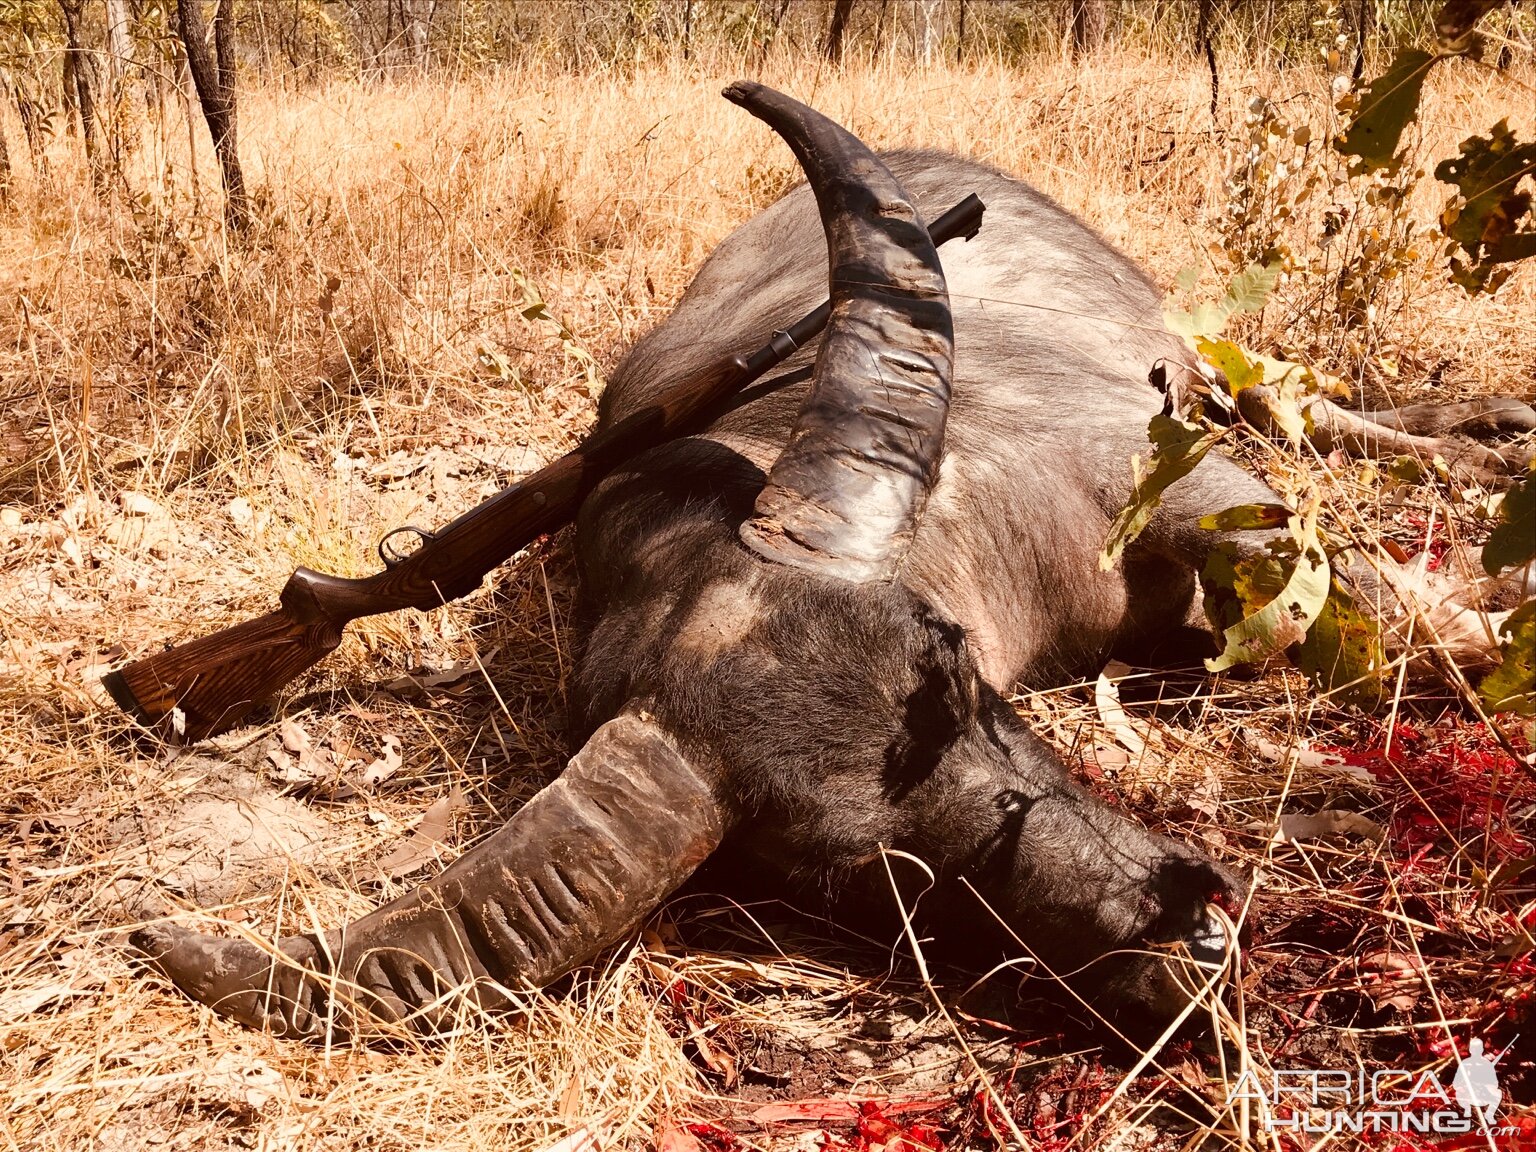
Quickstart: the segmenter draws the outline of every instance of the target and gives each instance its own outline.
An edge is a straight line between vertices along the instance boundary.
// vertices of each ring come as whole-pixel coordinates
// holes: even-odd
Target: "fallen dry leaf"
[[[735,1085],[739,1074],[735,1057],[725,1049],[712,1043],[703,1029],[694,1024],[693,1038],[701,1060],[709,1069],[719,1077],[723,1086],[728,1089]],[[694,1023],[690,1017],[689,1023]]]
[[[1201,780],[1190,788],[1186,798],[1186,803],[1189,808],[1214,820],[1220,818],[1223,789],[1221,780],[1212,769],[1206,768],[1203,772]]]
[[[575,1129],[566,1136],[545,1148],[541,1152],[600,1152],[602,1145],[598,1135],[589,1127],[584,1125]]]
[[[580,1115],[583,1096],[583,1086],[581,1076],[577,1074],[572,1076],[561,1096],[557,1113],[558,1117],[565,1123],[574,1125]]]
[[[291,753],[301,756],[310,750],[311,744],[310,738],[306,730],[293,719],[284,719],[281,723],[279,729],[279,738],[284,749]]]
[[[1378,1010],[1389,1007],[1403,1013],[1410,1012],[1427,983],[1426,974],[1421,962],[1411,954],[1384,949],[1367,954],[1358,960],[1357,964],[1365,990]]]
[[[360,747],[344,736],[338,733],[330,737],[327,742],[333,762],[342,770],[359,768],[372,760]]]
[[[279,745],[268,749],[268,759],[272,765],[274,778],[284,784],[306,784],[334,777],[337,770],[326,747],[315,746],[306,730],[294,720],[284,719],[279,727]]]
[[[120,493],[119,502],[124,514],[128,516],[160,519],[166,517],[162,507],[144,493],[130,490]]]
[[[243,532],[250,530],[255,518],[254,508],[245,496],[237,496],[228,502],[225,509],[227,514],[236,527]]]
[[[749,1119],[758,1125],[788,1122],[837,1122],[856,1121],[860,1115],[860,1105],[873,1102],[887,1115],[904,1115],[919,1114],[943,1109],[951,1103],[948,1099],[935,1097],[883,1098],[876,1097],[851,1100],[812,1098],[787,1102],[776,1102],[762,1105],[750,1114]]]
[[[685,1128],[671,1121],[666,1121],[657,1130],[655,1138],[656,1152],[704,1152],[705,1146],[700,1140]]]
[[[411,835],[380,861],[379,868],[386,877],[395,878],[408,874],[437,859],[437,850],[447,844],[455,814],[466,806],[461,789],[455,784],[448,794],[432,803]]]
[[[270,1064],[261,1058],[235,1051],[227,1051],[221,1055],[199,1079],[197,1087],[201,1096],[222,1103],[233,1103],[257,1111],[281,1091],[284,1083],[282,1075]]]
[[[1277,764],[1285,763],[1290,756],[1294,755],[1297,767],[1332,770],[1373,788],[1377,785],[1374,777],[1364,768],[1347,764],[1341,755],[1313,750],[1300,744],[1283,747],[1250,728],[1239,728],[1238,732],[1244,742],[1261,758],[1267,762]]]
[[[31,988],[10,990],[0,993],[0,1023],[8,1027],[18,1026],[24,1018],[56,1002],[86,994],[89,989],[76,986],[72,983],[61,983],[55,982]]]
[[[1101,722],[1118,743],[1136,757],[1141,757],[1146,751],[1149,733],[1126,713],[1121,703],[1116,682],[1132,673],[1132,668],[1118,661],[1110,661],[1099,674],[1094,689],[1095,703]]]
[[[1281,816],[1275,836],[1279,841],[1296,841],[1304,839],[1325,839],[1337,837],[1354,837],[1379,843],[1385,839],[1385,830],[1379,825],[1358,813],[1335,809],[1326,809],[1313,814],[1286,814]]]
[[[382,686],[383,690],[397,696],[405,697],[430,693],[461,691],[468,687],[466,681],[478,672],[474,662],[452,664],[438,671],[407,674],[388,681]]]
[[[358,776],[364,787],[372,788],[393,776],[402,767],[403,759],[401,738],[394,734],[387,734],[382,738],[383,749],[380,755],[362,768]]]
[[[96,705],[105,706],[112,703],[110,694],[102,683],[102,679],[123,656],[124,651],[121,645],[115,645],[102,653],[93,653],[72,661],[65,668],[72,677],[78,678],[78,682],[86,697]]]

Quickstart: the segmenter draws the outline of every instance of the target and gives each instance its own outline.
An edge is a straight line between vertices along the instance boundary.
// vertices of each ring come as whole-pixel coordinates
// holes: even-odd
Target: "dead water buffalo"
[[[738,230],[713,253],[670,318],[636,345],[613,373],[599,412],[606,426],[730,353],[747,351],[818,303],[830,279],[833,313],[824,337],[739,398],[699,434],[655,446],[603,481],[578,516],[580,657],[572,688],[579,749],[560,778],[435,879],[343,929],[283,939],[279,951],[156,924],[134,940],[187,993],[246,1023],[290,1035],[355,1034],[380,1021],[432,1031],[449,1026],[464,999],[496,1008],[518,990],[547,983],[630,932],[721,846],[784,881],[891,902],[882,848],[924,860],[939,888],[925,900],[969,933],[997,918],[1038,970],[1061,974],[1100,1004],[1167,1016],[1229,945],[1214,909],[1242,903],[1240,879],[1200,851],[1153,834],[1084,791],[1003,699],[1008,690],[1092,673],[1115,651],[1146,650],[1185,627],[1199,565],[1217,535],[1196,526],[1200,515],[1277,497],[1233,462],[1214,453],[1175,489],[1117,568],[1101,572],[1097,555],[1164,398],[1147,381],[1153,364],[1188,365],[1184,344],[1163,331],[1159,288],[1082,223],[1030,187],[978,162],[917,150],[877,156],[827,118],[759,84],[737,83],[724,93],[785,137],[809,181]],[[938,256],[923,221],[972,191],[987,204],[980,237]]]

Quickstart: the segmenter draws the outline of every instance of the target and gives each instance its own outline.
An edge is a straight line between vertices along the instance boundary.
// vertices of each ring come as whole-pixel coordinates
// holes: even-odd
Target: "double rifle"
[[[384,536],[377,548],[385,569],[369,577],[349,579],[299,567],[281,590],[279,608],[256,619],[131,663],[102,679],[116,703],[148,728],[168,724],[182,740],[193,741],[233,726],[249,711],[336,648],[349,621],[410,607],[426,611],[473,592],[488,573],[537,538],[567,525],[598,481],[643,450],[694,430],[717,404],[733,396],[824,330],[831,306],[825,302],[748,357],[731,356],[663,393],[653,404],[596,433],[566,455],[434,531],[400,527]],[[985,206],[972,194],[934,221],[929,230],[935,244],[976,235]],[[403,555],[394,544],[395,537],[408,533],[419,537],[419,546]]]

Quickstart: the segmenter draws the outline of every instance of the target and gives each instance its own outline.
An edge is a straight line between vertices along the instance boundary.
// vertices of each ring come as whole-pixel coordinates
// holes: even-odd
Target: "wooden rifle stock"
[[[569,523],[592,488],[615,468],[643,450],[689,431],[710,409],[774,367],[826,327],[830,303],[824,303],[746,359],[735,355],[714,365],[704,377],[680,383],[648,407],[589,437],[582,445],[433,532],[399,528],[379,542],[384,571],[352,580],[299,567],[282,589],[277,611],[135,662],[105,676],[103,682],[118,705],[148,728],[168,720],[179,738],[192,741],[235,725],[247,712],[336,648],[350,620],[411,607],[427,611],[472,592],[489,572],[532,541]],[[972,194],[934,221],[929,230],[936,243],[977,234],[985,206]],[[421,537],[420,547],[403,556],[389,551],[390,539],[405,531]]]

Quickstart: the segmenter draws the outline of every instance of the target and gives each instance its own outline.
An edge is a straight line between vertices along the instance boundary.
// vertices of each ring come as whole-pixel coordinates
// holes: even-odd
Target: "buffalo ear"
[[[926,645],[909,663],[916,675],[916,684],[901,703],[901,728],[885,751],[884,783],[889,795],[898,802],[905,793],[925,780],[938,766],[947,750],[978,720],[980,704],[980,682],[965,646],[963,628],[925,613],[923,620]]]
[[[952,318],[943,270],[925,223],[899,182],[867,146],[827,117],[759,83],[737,82],[723,94],[771,126],[796,154],[818,203],[827,240],[830,269],[830,317],[818,351],[810,394],[740,536],[748,547],[769,560],[852,581],[892,581],[915,533],[930,489],[937,478],[949,402],[953,344]]]

